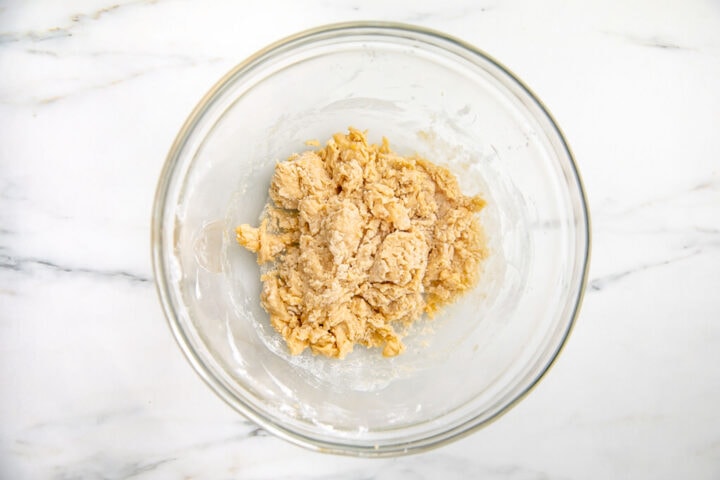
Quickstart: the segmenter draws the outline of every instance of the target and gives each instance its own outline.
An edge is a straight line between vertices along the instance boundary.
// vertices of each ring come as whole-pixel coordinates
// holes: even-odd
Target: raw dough
[[[382,347],[383,356],[391,357],[403,352],[402,331],[425,312],[432,317],[442,305],[453,301],[477,282],[481,262],[487,253],[484,235],[476,214],[486,204],[482,198],[462,196],[455,178],[447,169],[417,157],[401,157],[392,152],[385,137],[381,145],[369,145],[363,132],[350,128],[348,134],[335,134],[322,150],[308,151],[277,164],[270,186],[271,199],[259,229],[246,224],[235,229],[239,244],[256,253],[258,263],[274,262],[261,278],[263,285],[261,300],[273,326],[284,338],[291,353],[298,354],[310,347],[313,353],[342,358],[352,351],[355,343],[371,347]]]

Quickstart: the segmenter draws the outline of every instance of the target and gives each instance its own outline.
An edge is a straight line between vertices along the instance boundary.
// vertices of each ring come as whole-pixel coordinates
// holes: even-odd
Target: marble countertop
[[[427,478],[542,479],[720,479],[720,61],[720,5],[717,1],[657,2],[471,1],[302,1],[230,2],[70,0],[66,2],[9,0],[0,7],[0,479],[237,478],[260,479],[423,479]],[[275,438],[239,416],[210,391],[188,365],[165,323],[153,283],[149,254],[150,213],[156,181],[172,139],[197,101],[221,75],[254,51],[286,35],[320,24],[357,19],[394,20],[436,28],[475,44],[505,63],[543,99],[566,133],[586,183],[594,225],[590,283],[579,321],[562,356],[538,388],[500,421],[464,439],[425,454],[385,460],[356,459],[312,453]]]

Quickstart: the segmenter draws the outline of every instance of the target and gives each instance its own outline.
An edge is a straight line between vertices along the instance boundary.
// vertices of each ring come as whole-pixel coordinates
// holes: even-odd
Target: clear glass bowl
[[[159,294],[171,329],[192,366],[222,399],[270,432],[301,445],[323,451],[370,456],[386,456],[425,450],[453,440],[494,420],[524,396],[549,368],[565,341],[577,314],[586,281],[590,237],[586,201],[574,161],[563,135],[542,103],[506,68],[478,49],[442,34],[412,26],[383,23],[356,23],[325,26],[287,38],[250,57],[219,81],[193,111],[172,146],[158,185],[153,214],[153,261]],[[273,164],[305,149],[305,139],[325,140],[350,126],[365,129],[373,142],[386,135],[395,151],[404,154],[416,153],[455,172],[465,194],[483,194],[489,203],[482,215],[492,254],[484,265],[479,286],[432,320],[421,320],[406,339],[407,352],[393,359],[382,358],[378,350],[357,349],[343,362],[309,354],[291,357],[260,306],[260,271],[253,255],[235,244],[233,228],[240,223],[257,223],[266,199]]]

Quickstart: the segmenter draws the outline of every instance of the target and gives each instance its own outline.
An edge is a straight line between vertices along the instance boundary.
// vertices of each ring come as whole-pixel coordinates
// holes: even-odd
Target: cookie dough
[[[299,354],[309,347],[313,353],[341,359],[352,351],[355,344],[382,348],[383,356],[392,357],[403,352],[402,331],[426,312],[431,318],[440,307],[453,301],[477,282],[482,260],[487,256],[485,237],[476,214],[486,205],[482,198],[461,195],[456,178],[446,169],[418,157],[402,157],[392,152],[385,138],[381,145],[369,144],[363,132],[350,128],[348,134],[335,134],[323,148],[294,155],[277,165],[270,186],[271,203],[267,207],[259,228],[244,224],[236,228],[237,243],[256,253],[258,264],[272,263],[261,278],[263,285],[261,300],[275,330],[283,336],[291,353]]]

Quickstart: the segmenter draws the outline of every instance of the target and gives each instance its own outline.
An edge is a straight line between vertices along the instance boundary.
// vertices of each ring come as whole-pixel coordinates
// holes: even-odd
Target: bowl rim
[[[233,409],[272,434],[294,444],[314,451],[364,457],[390,457],[424,452],[447,444],[469,435],[501,418],[532,391],[555,363],[567,342],[577,320],[586,291],[592,245],[591,222],[586,191],[574,156],[565,136],[549,110],[534,92],[509,69],[489,54],[469,43],[437,30],[405,23],[382,21],[354,21],[328,24],[308,29],[283,38],[259,50],[235,66],[214,84],[193,109],[176,136],[168,153],[159,177],[155,193],[151,221],[151,257],[156,289],[166,320],[179,347],[195,371],[211,390]],[[433,38],[454,45],[472,56],[481,58],[496,67],[527,94],[549,121],[568,157],[572,173],[580,195],[586,241],[580,283],[569,320],[560,340],[547,363],[537,374],[533,380],[510,401],[487,419],[478,422],[476,417],[436,434],[410,441],[369,447],[312,438],[274,422],[230,392],[196,353],[178,320],[178,314],[172,302],[163,261],[163,229],[167,196],[172,176],[185,143],[209,104],[220,94],[229,81],[244,70],[289,44],[334,32],[362,31],[373,30],[393,35],[407,34]]]

